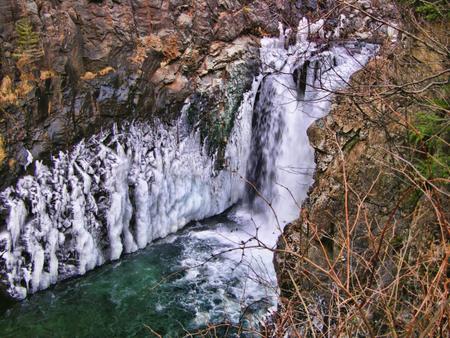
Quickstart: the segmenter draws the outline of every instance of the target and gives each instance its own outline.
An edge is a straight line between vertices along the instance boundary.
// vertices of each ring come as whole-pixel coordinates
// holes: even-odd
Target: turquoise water
[[[99,268],[79,278],[61,283],[48,290],[34,295],[22,302],[9,307],[0,317],[0,337],[137,337],[152,336],[150,328],[166,337],[178,337],[205,325],[206,323],[227,321],[238,322],[251,315],[253,319],[265,313],[272,304],[269,295],[260,292],[255,295],[248,291],[244,296],[245,270],[230,254],[213,259],[210,254],[232,247],[220,238],[222,233],[235,231],[240,225],[228,219],[224,215],[207,221],[190,226],[185,230],[164,240],[154,243],[144,250],[126,257],[119,261]],[[244,307],[247,312],[242,316]],[[185,269],[191,265],[195,268]]]

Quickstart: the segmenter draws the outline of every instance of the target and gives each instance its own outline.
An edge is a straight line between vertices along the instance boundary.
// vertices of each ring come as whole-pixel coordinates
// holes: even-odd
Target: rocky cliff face
[[[247,90],[257,69],[258,36],[274,32],[282,16],[293,19],[300,9],[315,8],[315,3],[283,0],[252,1],[122,0],[88,1],[0,0],[0,76],[0,161],[2,180],[0,188],[10,184],[19,175],[23,174],[30,159],[47,159],[59,149],[70,147],[74,142],[116,122],[125,119],[143,119],[151,121],[158,117],[168,123],[178,115],[183,104],[188,97],[192,98],[194,116],[202,121],[206,134],[209,126],[227,123],[237,106],[243,91]]]

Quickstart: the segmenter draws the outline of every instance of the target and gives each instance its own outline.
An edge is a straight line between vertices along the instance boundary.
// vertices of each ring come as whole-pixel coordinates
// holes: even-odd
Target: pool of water
[[[7,307],[0,316],[0,337],[132,337],[151,336],[152,330],[165,337],[178,337],[202,327],[208,323],[230,322],[251,326],[256,324],[274,304],[276,290],[270,252],[258,253],[254,250],[240,250],[252,235],[252,226],[249,221],[239,221],[225,214],[205,221],[192,224],[179,233],[154,243],[144,250],[127,256],[119,261],[101,267],[81,277],[61,283],[48,290],[35,294],[24,301]]]

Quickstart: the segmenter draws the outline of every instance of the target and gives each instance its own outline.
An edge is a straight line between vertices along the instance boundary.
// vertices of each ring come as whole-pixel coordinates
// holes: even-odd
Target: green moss
[[[409,140],[417,149],[422,156],[415,158],[415,166],[426,179],[440,178],[449,179],[449,174],[450,156],[448,150],[448,143],[450,139],[450,119],[447,114],[441,114],[438,112],[435,111],[431,112],[417,112],[413,119],[413,129],[409,134]]]
[[[25,58],[32,62],[37,60],[45,54],[41,46],[41,41],[40,37],[38,33],[34,31],[32,24],[28,18],[23,18],[16,22],[15,29],[17,36],[16,44],[17,46],[14,56],[18,59]]]
[[[187,112],[188,123],[194,128],[199,129],[202,142],[205,142],[210,155],[217,154],[217,164],[220,169],[224,164],[224,154],[227,143],[234,126],[236,114],[242,103],[244,94],[250,89],[253,77],[252,70],[246,63],[241,63],[231,68],[224,92],[225,98],[223,106],[217,107],[217,97],[220,97],[221,93],[199,93],[193,98],[192,103]]]
[[[412,6],[417,14],[429,21],[434,21],[442,19],[446,19],[450,18],[450,13],[448,4],[448,0],[429,0],[431,1],[425,0],[400,0],[400,2],[409,6]]]
[[[350,138],[344,146],[343,149],[344,152],[346,153],[350,152],[353,148],[360,140],[359,130],[357,133]]]

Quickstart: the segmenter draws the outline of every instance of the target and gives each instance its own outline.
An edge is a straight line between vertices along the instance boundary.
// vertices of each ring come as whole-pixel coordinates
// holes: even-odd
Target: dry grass
[[[174,33],[163,38],[153,34],[143,37],[139,41],[135,53],[129,58],[130,62],[140,65],[144,62],[147,57],[147,54],[150,49],[157,51],[163,54],[165,61],[168,62],[175,60],[181,56],[180,50],[180,46],[179,37]]]
[[[0,134],[0,165],[2,165],[4,160],[5,160],[6,156],[6,152],[4,143],[3,138]]]

